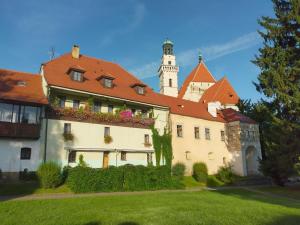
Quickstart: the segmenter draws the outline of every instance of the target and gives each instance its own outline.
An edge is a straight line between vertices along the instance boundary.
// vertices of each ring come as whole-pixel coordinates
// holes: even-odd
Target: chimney
[[[80,49],[78,45],[73,45],[72,50],[71,54],[72,52],[72,58],[79,59],[80,53]]]

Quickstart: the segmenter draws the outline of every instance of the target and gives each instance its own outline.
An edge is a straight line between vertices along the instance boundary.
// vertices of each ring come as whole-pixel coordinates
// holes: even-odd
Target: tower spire
[[[202,61],[202,54],[200,50],[198,52],[198,63],[200,64]]]

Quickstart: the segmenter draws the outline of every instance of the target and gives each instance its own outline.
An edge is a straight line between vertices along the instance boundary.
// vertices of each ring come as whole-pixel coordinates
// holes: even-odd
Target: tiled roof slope
[[[40,75],[14,71],[10,70],[0,69],[0,99],[17,101],[41,104],[47,104],[48,102],[46,97],[44,96],[42,88],[42,80]]]
[[[209,71],[203,61],[197,65],[187,77],[184,82],[179,92],[178,97],[179,98],[183,98],[184,95],[191,81],[192,82],[202,82],[215,83],[216,81],[212,74]]]
[[[168,107],[163,101],[157,101],[157,95],[150,87],[146,86],[144,95],[139,95],[131,86],[136,83],[143,84],[143,82],[139,80],[120,66],[117,64],[83,55],[80,55],[79,59],[73,58],[70,53],[61,56],[44,64],[44,75],[48,85],[56,86],[78,90],[108,96],[120,98],[140,102]],[[70,68],[81,68],[85,71],[83,82],[72,81],[67,74]],[[115,78],[113,82],[115,86],[112,88],[104,88],[97,79],[103,75]]]
[[[235,110],[231,108],[227,108],[229,109],[225,109],[221,110],[221,112],[225,120],[228,122],[240,121],[240,122],[256,124],[256,122],[250,118]]]
[[[226,77],[224,77],[221,79],[216,83],[212,86],[207,89],[202,96],[200,100],[201,103],[206,103],[211,102],[218,101],[222,104],[237,104],[239,99],[239,97],[233,88],[230,84]]]

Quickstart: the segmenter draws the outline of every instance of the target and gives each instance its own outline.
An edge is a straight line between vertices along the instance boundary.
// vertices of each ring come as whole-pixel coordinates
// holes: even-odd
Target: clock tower
[[[160,80],[160,93],[166,95],[176,97],[178,96],[178,76],[179,68],[176,64],[176,58],[173,51],[173,42],[168,39],[166,39],[162,45],[163,49],[163,55],[161,60],[161,64],[158,70],[158,72]]]

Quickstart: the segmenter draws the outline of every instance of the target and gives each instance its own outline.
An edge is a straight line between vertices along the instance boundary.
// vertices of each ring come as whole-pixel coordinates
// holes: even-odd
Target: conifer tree
[[[277,184],[283,185],[289,176],[293,174],[295,166],[299,159],[300,151],[300,0],[273,0],[275,16],[273,18],[269,17],[263,17],[259,20],[259,24],[264,28],[259,33],[263,39],[263,47],[259,49],[259,53],[253,62],[259,67],[261,71],[258,77],[258,81],[255,85],[257,90],[265,96],[262,101],[266,120],[264,124],[267,124],[264,129],[264,146],[266,153],[266,159],[261,161],[261,169],[264,174],[272,177]]]

